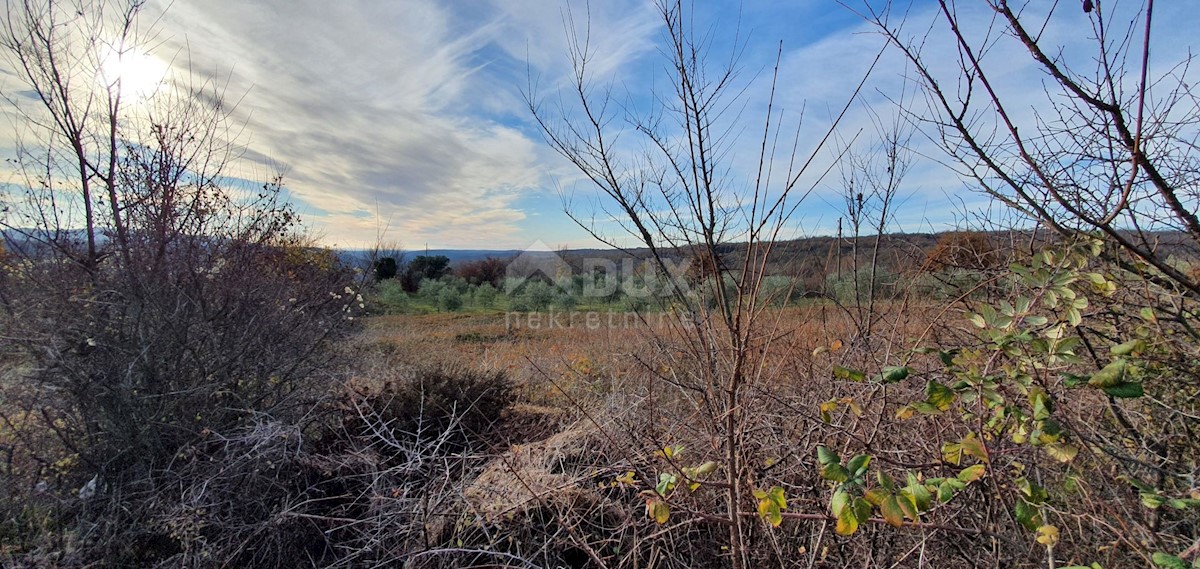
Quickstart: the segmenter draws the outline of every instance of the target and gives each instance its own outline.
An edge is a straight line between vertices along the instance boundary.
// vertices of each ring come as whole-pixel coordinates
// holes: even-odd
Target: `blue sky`
[[[154,58],[226,84],[229,97],[240,100],[235,118],[245,123],[241,141],[246,150],[226,174],[232,178],[263,179],[282,171],[289,195],[309,225],[329,244],[355,248],[382,239],[412,248],[522,248],[536,242],[583,247],[596,244],[563,213],[564,200],[584,209],[596,192],[542,141],[522,98],[532,76],[539,97],[553,97],[571,71],[565,43],[568,12],[578,26],[589,20],[597,58],[596,79],[641,100],[665,79],[659,45],[664,31],[651,1],[641,0],[568,1],[560,0],[262,0],[174,0],[162,20]],[[747,80],[745,120],[752,125],[762,117],[770,67],[780,41],[783,45],[778,101],[793,126],[804,109],[803,137],[816,137],[859,79],[883,41],[858,18],[832,0],[713,2],[697,1],[696,23],[715,35],[714,54],[723,57],[735,32],[746,42],[741,67]],[[902,190],[904,205],[892,228],[909,231],[942,230],[988,202],[935,161],[918,158]],[[902,60],[888,55],[844,124],[841,139],[867,145],[874,135],[867,109],[888,120],[894,112],[888,100],[906,94]],[[790,230],[795,236],[831,232],[840,214],[839,180],[834,171],[800,207]],[[1165,7],[1160,20],[1170,51],[1185,51],[1191,44],[1186,6]],[[1014,57],[1007,86],[1019,96],[1040,90],[1041,77],[1020,57]],[[1075,7],[1053,20],[1049,34],[1061,33],[1066,51],[1086,39],[1086,31],[1071,35],[1086,17]],[[749,176],[755,142],[753,135],[732,147],[735,176]],[[930,1],[916,1],[911,20],[927,27],[933,20]],[[936,154],[917,136],[915,152]],[[164,4],[151,3],[148,14],[156,16]],[[963,2],[964,10],[978,9],[979,2]],[[827,165],[833,147],[817,162]]]

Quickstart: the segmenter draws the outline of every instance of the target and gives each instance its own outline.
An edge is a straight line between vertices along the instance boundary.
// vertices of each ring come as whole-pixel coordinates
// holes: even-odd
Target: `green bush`
[[[488,283],[484,283],[477,287],[473,293],[474,300],[476,305],[481,308],[492,308],[495,304],[499,293],[495,287]]]
[[[449,312],[454,312],[460,309],[463,305],[463,300],[462,295],[457,289],[452,286],[446,286],[439,291],[437,298],[437,305],[439,309]]]
[[[410,301],[408,293],[404,289],[402,283],[393,279],[389,279],[379,283],[376,288],[378,302],[383,305],[384,312],[394,312],[403,310],[409,305]]]
[[[863,267],[854,272],[848,272],[840,278],[835,274],[828,275],[826,279],[826,293],[840,303],[852,305],[867,303],[871,298],[880,299],[894,298],[897,292],[899,276],[882,267]]]

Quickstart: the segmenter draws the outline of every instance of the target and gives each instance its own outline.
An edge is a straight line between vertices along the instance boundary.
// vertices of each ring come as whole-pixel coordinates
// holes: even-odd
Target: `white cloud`
[[[351,246],[375,239],[380,224],[389,224],[396,240],[466,247],[514,245],[522,241],[519,225],[526,215],[515,204],[526,193],[547,191],[546,165],[553,163],[539,136],[522,124],[521,91],[525,84],[524,59],[528,53],[535,74],[563,72],[554,62],[565,40],[557,1],[537,7],[511,2],[470,5],[423,0],[396,2],[272,1],[266,2],[175,2],[163,21],[166,51],[176,50],[178,63],[219,81],[227,80],[230,95],[245,94],[237,111],[246,122],[247,159],[233,175],[258,175],[275,166],[283,167],[288,188],[310,212],[306,217],[333,242]],[[613,6],[594,11],[594,29],[604,33],[614,69],[648,42],[632,36],[649,33],[652,27],[630,25],[636,13]]]

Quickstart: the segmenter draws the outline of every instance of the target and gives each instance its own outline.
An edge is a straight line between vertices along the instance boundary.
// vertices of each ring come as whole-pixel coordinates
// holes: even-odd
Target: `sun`
[[[119,93],[124,101],[140,101],[149,99],[165,87],[169,68],[166,63],[154,56],[137,50],[130,49],[123,52],[111,51],[102,59],[99,73],[101,81],[106,88],[116,88],[119,84]]]

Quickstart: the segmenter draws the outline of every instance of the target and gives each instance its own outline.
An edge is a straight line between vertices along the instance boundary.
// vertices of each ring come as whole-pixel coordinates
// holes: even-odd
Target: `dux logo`
[[[520,294],[531,282],[540,282],[557,289],[564,293],[570,293],[572,273],[571,266],[558,254],[548,249],[541,241],[535,243],[512,260],[506,268],[505,293],[511,295]]]

